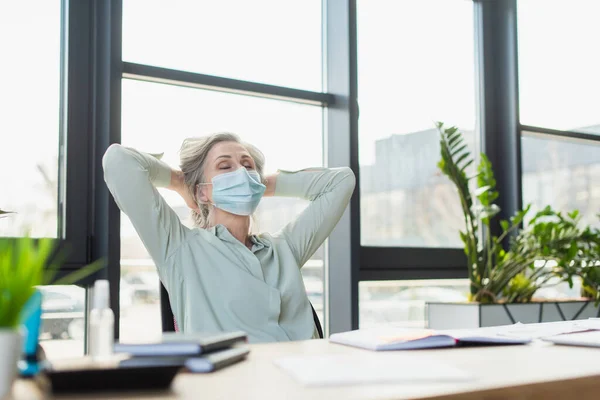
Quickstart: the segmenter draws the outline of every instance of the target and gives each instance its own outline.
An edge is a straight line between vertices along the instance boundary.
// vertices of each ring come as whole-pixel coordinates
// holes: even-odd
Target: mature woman
[[[245,330],[251,342],[300,340],[318,337],[310,305],[304,287],[300,269],[329,235],[339,220],[351,197],[356,181],[350,168],[318,168],[292,172],[281,171],[269,177],[263,176],[264,156],[254,146],[244,143],[234,134],[219,133],[208,137],[185,139],[180,152],[181,171],[173,169],[153,156],[115,144],[110,146],[103,159],[105,180],[119,207],[129,217],[156,265],[160,279],[167,289],[174,314],[180,330],[187,332]],[[250,235],[251,216],[263,196],[281,196],[307,199],[311,202],[302,213],[278,232]],[[154,187],[166,187],[180,194],[192,210],[196,228],[186,228]]]

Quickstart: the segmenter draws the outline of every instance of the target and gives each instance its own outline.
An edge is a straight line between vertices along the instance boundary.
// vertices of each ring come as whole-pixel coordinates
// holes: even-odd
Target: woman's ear
[[[211,202],[208,196],[208,185],[197,185],[197,197],[199,202],[202,203],[206,204],[207,203],[211,203]]]

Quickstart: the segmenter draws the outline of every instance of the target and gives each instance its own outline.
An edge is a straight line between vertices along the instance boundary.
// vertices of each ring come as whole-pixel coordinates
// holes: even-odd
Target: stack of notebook
[[[246,357],[249,352],[248,347],[238,345],[247,342],[247,335],[243,332],[229,332],[231,333],[200,334],[164,333],[160,341],[153,343],[117,343],[114,347],[115,353],[128,353],[131,357],[121,361],[120,365],[124,367],[153,366],[182,366],[192,372],[211,372],[242,360]]]

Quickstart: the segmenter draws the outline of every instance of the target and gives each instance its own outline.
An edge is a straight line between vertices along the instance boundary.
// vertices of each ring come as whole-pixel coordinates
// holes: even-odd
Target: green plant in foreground
[[[468,176],[467,171],[474,161],[461,133],[456,127],[445,128],[439,121],[436,126],[440,133],[441,157],[437,167],[456,185],[464,217],[465,231],[459,231],[466,255],[470,285],[470,300],[485,303],[491,303],[499,301],[514,302],[529,302],[536,290],[554,278],[573,284],[573,277],[582,276],[587,295],[595,299],[600,299],[598,292],[600,273],[595,266],[600,257],[599,247],[600,233],[588,227],[584,229],[578,228],[579,217],[576,211],[566,215],[554,211],[549,207],[537,213],[524,230],[519,229],[530,209],[529,205],[509,219],[499,221],[500,235],[493,235],[491,223],[501,210],[494,201],[499,197],[491,163],[483,153],[475,175]],[[508,251],[502,246],[506,240],[510,240]],[[475,188],[472,192],[469,186],[475,179]],[[536,262],[544,264],[537,267]]]
[[[5,217],[9,214],[13,214],[15,212],[9,211],[7,211],[0,209],[0,218],[4,218]]]
[[[0,240],[0,328],[14,328],[18,326],[21,311],[35,290],[35,286],[51,284],[72,284],[101,269],[104,265],[103,260],[98,260],[62,278],[55,280],[57,274],[66,257],[66,250],[56,250],[56,239],[35,239],[28,237],[20,238],[4,238]]]

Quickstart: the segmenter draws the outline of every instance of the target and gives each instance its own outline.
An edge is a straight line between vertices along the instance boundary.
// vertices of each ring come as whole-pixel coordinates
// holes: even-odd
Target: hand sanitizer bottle
[[[90,314],[90,325],[89,346],[90,354],[93,360],[98,361],[109,359],[113,353],[114,337],[114,314],[112,310],[109,306],[109,282],[106,280],[97,280],[94,285],[93,298],[93,307]]]

